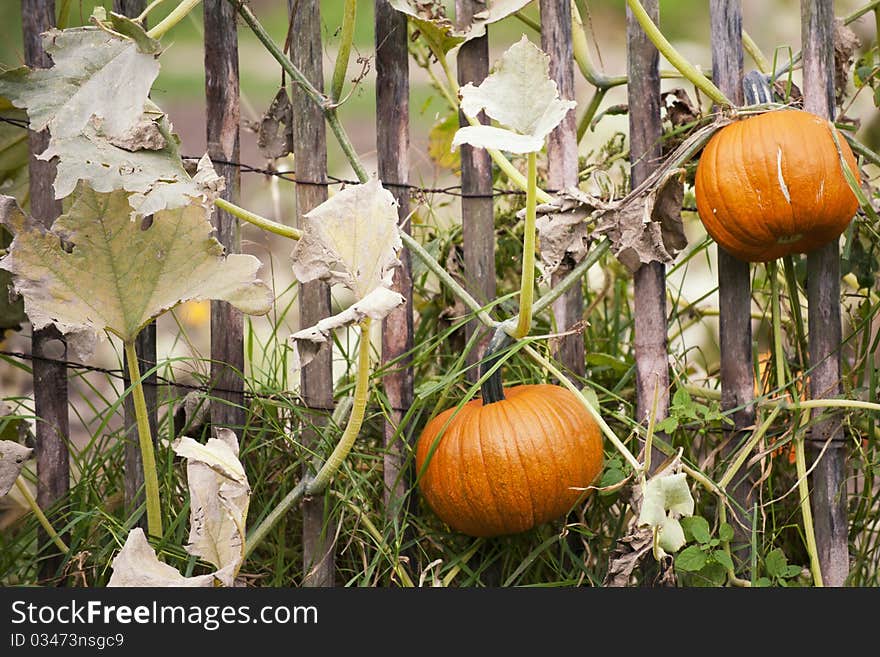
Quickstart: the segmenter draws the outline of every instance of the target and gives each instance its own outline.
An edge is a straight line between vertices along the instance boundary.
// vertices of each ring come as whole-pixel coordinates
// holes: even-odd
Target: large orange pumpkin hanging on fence
[[[469,535],[487,537],[518,533],[559,517],[569,511],[600,472],[603,461],[602,439],[597,423],[573,393],[560,386],[548,384],[514,386],[502,391],[499,368],[483,387],[482,398],[467,402],[456,414],[456,408],[447,409],[427,424],[416,445],[416,465],[421,493],[437,515],[453,529]]]
[[[701,155],[696,173],[695,188],[698,213],[708,233],[720,246],[739,259],[752,262],[766,262],[789,254],[809,252],[834,240],[845,230],[855,214],[859,203],[846,181],[829,125],[817,116],[801,110],[785,109],[766,113],[734,122],[714,134]],[[841,151],[853,174],[858,177],[857,163],[847,142],[838,132]]]

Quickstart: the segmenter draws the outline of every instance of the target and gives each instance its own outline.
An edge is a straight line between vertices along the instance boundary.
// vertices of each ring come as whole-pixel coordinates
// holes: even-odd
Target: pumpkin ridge
[[[797,231],[794,206],[792,202],[792,188],[786,182],[784,167],[789,158],[785,156],[791,147],[784,134],[777,125],[777,117],[773,116],[771,120],[759,122],[759,133],[760,139],[752,142],[752,150],[758,150],[762,144],[772,144],[776,147],[772,162],[766,162],[766,157],[762,157],[760,152],[753,154],[764,161],[764,172],[768,179],[764,188],[773,190],[773,195],[777,197],[774,201],[773,208],[778,213],[771,222],[766,223],[769,233],[773,235],[775,244],[786,245],[787,241],[801,231]],[[783,202],[779,202],[778,196],[782,197]],[[793,180],[790,175],[788,180]]]
[[[489,523],[492,528],[489,533],[494,532],[503,525],[504,518],[495,491],[495,483],[490,476],[485,457],[483,442],[483,421],[497,412],[497,404],[481,405],[473,419],[477,429],[470,426],[462,427],[462,434],[471,437],[476,429],[477,435],[477,439],[473,441],[474,452],[478,455],[481,466],[479,475],[483,489],[483,494],[478,493],[475,495],[465,494],[464,499],[466,506],[472,511],[473,527],[479,528],[471,532],[478,533],[480,525],[486,525],[485,519],[487,515],[494,516]],[[461,482],[465,485],[464,491],[468,492],[469,490],[464,481]],[[491,500],[491,505],[484,504]],[[483,531],[480,535],[487,535]]]
[[[543,445],[537,445],[528,429],[534,425],[534,420],[530,422],[524,421],[533,418],[532,409],[528,408],[530,417],[524,418],[524,414],[518,406],[508,405],[502,411],[511,427],[516,427],[516,431],[510,440],[516,452],[517,460],[521,467],[525,484],[528,494],[526,498],[529,506],[530,514],[529,525],[535,525],[544,514],[539,512],[535,505],[536,496],[533,484],[530,477],[530,467],[533,455],[529,453],[525,459],[523,452],[520,448],[520,439],[526,439],[531,445],[531,450],[544,456]],[[519,420],[514,423],[514,419]]]
[[[593,419],[586,410],[581,407],[580,402],[569,397],[563,402],[553,407],[553,412],[557,413],[568,426],[580,426],[584,432],[583,439],[575,441],[574,449],[579,456],[579,472],[578,481],[573,485],[585,487],[592,484],[602,467],[604,460],[604,454],[601,436],[596,440],[595,434],[599,432],[598,426],[591,423]],[[590,472],[592,461],[597,461],[599,465],[594,472]],[[569,489],[571,493],[577,492],[579,497],[586,491],[576,491]]]

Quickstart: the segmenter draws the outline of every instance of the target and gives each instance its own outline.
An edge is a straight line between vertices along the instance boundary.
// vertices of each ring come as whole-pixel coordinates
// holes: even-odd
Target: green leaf
[[[665,418],[656,424],[655,427],[656,431],[663,433],[670,434],[675,431],[679,427],[679,423],[678,419],[672,416],[668,416],[670,417]]]
[[[685,572],[696,572],[701,570],[707,563],[707,556],[699,546],[691,545],[680,552],[675,558],[674,564],[676,569]]]
[[[686,535],[704,545],[710,541],[710,528],[707,520],[700,516],[690,516],[682,519],[681,523]]]
[[[783,571],[782,577],[787,578],[792,578],[800,576],[802,572],[802,566],[791,564],[786,566],[786,567]]]
[[[753,586],[762,588],[771,586],[771,580],[766,577],[761,577],[754,581]]]
[[[438,166],[458,173],[461,166],[461,157],[459,152],[452,147],[453,138],[459,127],[459,120],[458,113],[454,112],[447,115],[435,123],[429,132],[428,149],[429,156]]]
[[[727,523],[721,523],[719,527],[719,538],[721,541],[728,542],[734,538],[734,530],[732,526]]]
[[[125,192],[99,193],[81,185],[68,212],[57,219],[50,231],[23,213],[12,197],[0,197],[0,221],[16,236],[7,254],[0,262],[0,268],[13,273],[15,290],[24,297],[26,311],[35,329],[55,323],[63,334],[74,336],[74,350],[83,356],[92,349],[96,335],[107,330],[130,342],[145,324],[173,306],[191,299],[214,299],[227,301],[247,314],[264,314],[270,310],[273,296],[268,287],[255,277],[261,263],[255,256],[240,254],[227,255],[221,244],[214,238],[209,209],[196,202],[184,208],[156,213],[151,222],[131,222],[128,196]]]
[[[478,87],[469,82],[460,89],[461,109],[468,116],[474,118],[482,111],[502,125],[505,129],[488,126],[470,126],[457,131],[453,146],[468,143],[478,147],[493,148],[521,153],[540,150],[546,137],[577,103],[560,99],[556,82],[549,77],[549,57],[524,36],[506,51],[492,73]]]
[[[772,578],[784,577],[788,563],[784,552],[778,548],[769,551],[765,557],[765,567],[768,575]]]
[[[722,550],[715,550],[711,553],[714,560],[723,566],[729,571],[734,571],[734,565],[731,556]]]

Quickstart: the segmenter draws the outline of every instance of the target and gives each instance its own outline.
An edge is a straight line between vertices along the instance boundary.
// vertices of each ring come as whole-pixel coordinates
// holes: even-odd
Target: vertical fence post
[[[409,162],[409,59],[406,15],[393,9],[387,0],[375,0],[376,83],[377,149],[379,178],[391,190],[399,204],[398,215],[402,222],[409,214],[408,170]],[[386,513],[389,517],[397,514],[408,490],[409,479],[402,468],[407,454],[408,433],[402,426],[402,420],[413,401],[413,374],[410,355],[400,360],[382,379],[391,412],[384,425],[385,452],[384,457],[384,498]],[[400,252],[401,265],[394,272],[393,288],[407,300],[384,319],[382,333],[382,363],[396,360],[413,349],[413,319],[411,258],[407,249]],[[410,233],[409,221],[401,227]]]
[[[485,304],[494,299],[496,293],[494,214],[492,192],[492,162],[487,150],[464,144],[460,147],[462,196],[461,201],[464,274],[468,289],[480,303]],[[462,44],[457,55],[457,78],[460,85],[471,82],[478,86],[489,73],[488,34]],[[456,23],[459,29],[464,29],[472,23],[474,14],[485,8],[484,4],[475,0],[455,0]],[[483,330],[479,322],[474,320],[466,325],[466,340],[470,339],[474,332]],[[472,366],[480,360],[480,350],[474,349],[467,357],[467,363]],[[475,382],[478,377],[476,368],[470,367],[468,379]],[[465,116],[460,111],[459,122],[461,126],[469,125]],[[481,112],[479,118],[481,123],[490,123],[485,114]]]
[[[813,414],[813,422],[808,442],[813,461],[824,448],[825,454],[816,462],[811,476],[813,513],[818,554],[824,585],[843,587],[849,571],[847,500],[845,483],[847,451],[840,413],[821,413],[817,410]],[[841,391],[840,351],[842,336],[840,302],[840,279],[839,240],[807,254],[807,279],[809,352],[811,369],[810,380],[810,394],[813,398],[837,396]],[[834,109],[833,73],[834,53],[833,47],[834,19],[833,0],[810,0],[801,2],[804,109],[826,119],[833,119]]]
[[[294,85],[291,96],[293,112],[293,147],[297,177],[306,181],[327,183],[326,127],[322,110],[303,92]],[[303,501],[303,532],[304,586],[325,587],[334,585],[335,558],[332,532],[329,527],[326,494]],[[324,89],[322,65],[321,25],[319,0],[287,0],[292,22],[291,61],[319,91]],[[300,391],[305,405],[313,411],[311,418],[312,427],[304,427],[302,440],[305,445],[314,445],[320,438],[318,431],[333,407],[332,349],[324,349],[302,369]],[[321,281],[298,284],[300,326],[312,326],[331,313],[329,285]],[[328,198],[327,186],[320,184],[296,184],[297,217],[299,225],[303,226],[303,216]]]
[[[669,404],[669,377],[668,368],[665,267],[662,263],[655,262],[642,265],[634,274],[634,342],[635,350],[637,419],[644,423],[654,409],[657,421],[667,416]],[[628,89],[631,177],[632,189],[642,183],[658,165],[661,155],[661,136],[659,52],[646,35],[628,7],[627,9],[627,33]],[[655,23],[659,22],[659,0],[646,0],[642,4]],[[664,457],[659,450],[654,450],[651,456],[652,468],[658,466]]]
[[[124,453],[124,495],[126,514],[130,515],[145,502],[144,493],[144,478],[142,456],[138,441],[137,422],[132,395],[127,395],[123,401],[125,442]],[[139,363],[139,369],[142,374],[148,372],[154,368],[157,361],[156,342],[156,322],[152,321],[142,329],[134,342]],[[145,377],[143,387],[152,439],[156,444],[158,437],[158,397],[157,376],[154,372]],[[130,17],[135,17],[141,14],[146,6],[146,0],[114,0],[114,11]],[[124,386],[130,386],[127,363],[123,358]],[[136,525],[146,529],[146,514],[142,514]]]
[[[32,345],[36,430],[37,500],[42,509],[49,511],[51,507],[66,497],[69,489],[69,450],[68,384],[66,366],[57,362],[66,360],[66,343],[54,325],[34,332]],[[53,186],[56,168],[54,162],[37,160],[36,156],[44,151],[48,144],[49,133],[45,130],[40,132],[29,131],[29,177],[30,213],[48,229],[61,212],[61,203],[55,200]],[[43,48],[41,34],[55,25],[55,0],[23,0],[21,5],[25,62],[30,67],[47,68],[53,65]],[[55,558],[44,561],[41,570],[41,577],[53,577],[61,561]],[[39,542],[41,546],[51,544],[42,531]],[[62,525],[58,517],[56,527]]]
[[[574,61],[573,54],[571,4],[557,0],[540,0],[541,40],[542,48],[550,57],[549,75],[557,83],[560,99],[574,100]],[[549,188],[559,190],[578,185],[578,152],[576,119],[574,111],[569,111],[563,120],[549,135],[547,150]],[[583,291],[581,285],[574,285],[552,305],[557,331],[566,331],[583,319]],[[559,340],[557,357],[572,376],[581,377],[585,374],[585,351],[583,334],[575,333]],[[552,275],[551,284],[555,285],[569,273],[574,263],[567,258]]]
[[[205,55],[207,152],[212,161],[227,162],[214,164],[217,172],[225,181],[224,199],[237,203],[240,187],[240,175],[238,167],[234,163],[239,161],[239,133],[240,115],[239,92],[239,70],[236,15],[233,5],[225,0],[204,0],[204,39]],[[242,434],[246,416],[243,393],[244,383],[243,314],[226,301],[211,301],[211,383],[219,389],[212,392],[211,410],[211,424],[233,429]],[[217,238],[229,254],[240,252],[240,232],[237,219],[228,213],[215,208],[214,221]]]
[[[725,445],[721,455],[728,456],[737,450],[755,424],[753,357],[752,352],[751,305],[751,289],[749,265],[718,247],[719,329],[721,367],[722,411],[732,411],[733,428],[725,432]],[[742,17],[740,0],[711,0],[710,5],[713,81],[732,102],[740,106],[743,101],[742,80],[743,76]],[[728,491],[739,508],[734,507],[734,551],[748,544],[750,535],[747,522],[750,507],[752,476],[745,471],[733,482]]]

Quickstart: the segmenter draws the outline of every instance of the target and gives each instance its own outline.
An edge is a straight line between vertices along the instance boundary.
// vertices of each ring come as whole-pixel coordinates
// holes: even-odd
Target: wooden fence
[[[407,19],[384,0],[375,0],[375,49],[378,176],[399,201],[402,222],[409,216],[409,63]],[[226,199],[236,202],[239,192],[239,98],[237,24],[234,6],[226,0],[204,0],[205,56],[208,151],[220,173],[226,179]],[[755,423],[749,265],[720,250],[718,260],[722,401],[735,423],[728,435],[728,454],[749,435]],[[38,497],[44,509],[65,497],[69,480],[67,382],[63,341],[52,328],[33,335]],[[396,363],[383,382],[391,412],[385,426],[385,504],[389,514],[396,514],[404,500],[411,475],[403,467],[413,429],[401,423],[413,399],[413,376],[405,358],[413,344],[412,279],[408,252],[404,254],[393,285],[409,300],[383,322],[382,360]],[[812,476],[814,517],[825,584],[842,585],[847,574],[847,520],[843,481],[847,455],[839,416],[827,416],[814,424],[808,440],[814,451],[827,447]],[[654,262],[635,272],[635,349],[638,419],[644,422],[653,408],[659,421],[668,414],[669,402],[665,266]],[[644,180],[659,163],[661,126],[659,52],[628,10],[627,45],[632,186]],[[462,147],[461,189],[465,279],[478,302],[487,303],[495,297],[494,229],[491,162],[485,150]],[[838,245],[836,241],[808,258],[809,349],[814,368],[809,382],[812,396],[832,396],[840,391],[840,305]],[[211,381],[219,390],[211,409],[212,423],[241,430],[245,423],[243,324],[241,314],[224,302],[211,305]],[[804,97],[806,109],[825,118],[833,112],[833,0],[803,0],[802,7]],[[739,0],[710,0],[713,80],[735,103],[742,103],[742,20]],[[306,94],[293,86],[293,140],[297,176],[309,181],[328,182],[325,116]],[[568,2],[540,0],[542,49],[550,56],[550,70],[563,98],[574,98],[572,7]],[[324,499],[310,499],[302,504],[305,585],[334,585],[334,520],[327,520]],[[318,89],[325,89],[319,0],[288,0],[292,23],[289,46],[292,61]],[[577,126],[573,111],[549,137],[547,183],[551,190],[574,186],[578,181]],[[22,0],[26,63],[32,66],[50,66],[38,36],[54,23],[55,0]],[[302,371],[302,399],[320,417],[333,409],[334,384],[329,351],[325,351]],[[31,212],[48,227],[60,212],[52,193],[53,164],[30,157]],[[489,73],[488,36],[470,41],[457,51],[458,83],[479,82]],[[329,287],[323,282],[300,285],[300,316],[304,327],[330,315]],[[132,447],[126,451],[127,507],[138,504],[142,483],[132,410],[126,405],[126,424]],[[575,286],[552,306],[557,329],[564,332],[584,319],[581,286]],[[577,333],[562,339],[556,356],[572,376],[584,376],[584,339]],[[296,185],[298,218],[328,198],[326,184]],[[216,212],[217,237],[231,253],[240,250],[237,220],[223,212]],[[138,340],[142,371],[149,371],[157,361],[155,326]],[[742,509],[751,510],[753,477],[746,475],[731,492]],[[457,21],[465,25],[483,6],[478,0],[456,0]],[[144,9],[146,0],[115,0],[115,9],[134,17]],[[31,154],[40,153],[46,146],[46,133],[30,133]],[[156,387],[147,385],[154,432],[156,436]],[[642,3],[653,20],[659,20],[659,0],[646,0]],[[574,263],[568,262],[554,276],[554,283],[564,277]],[[468,328],[468,335],[479,329],[475,321]]]

